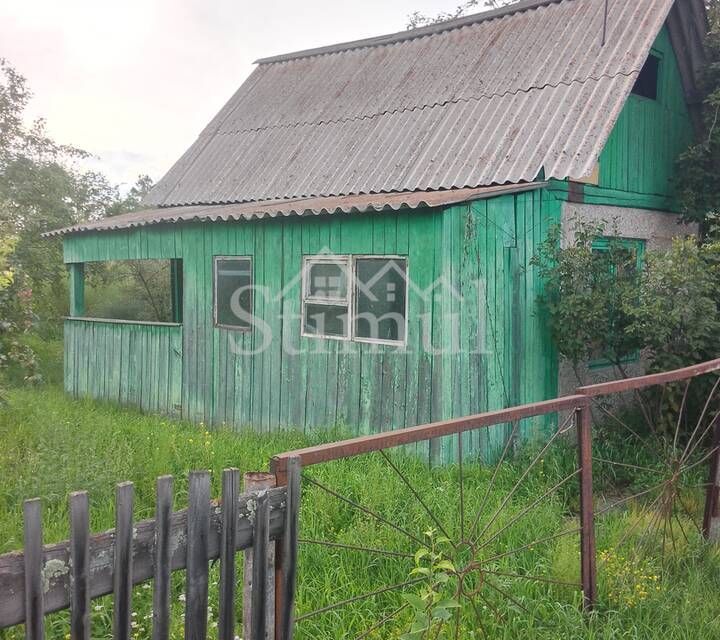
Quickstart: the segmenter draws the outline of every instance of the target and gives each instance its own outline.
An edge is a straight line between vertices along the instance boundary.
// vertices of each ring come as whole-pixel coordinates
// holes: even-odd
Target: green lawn
[[[0,409],[0,553],[22,547],[22,499],[42,496],[46,542],[67,539],[67,493],[86,488],[91,497],[91,526],[96,532],[113,526],[113,489],[117,481],[132,480],[136,486],[136,519],[153,516],[154,477],[168,473],[176,476],[176,507],[184,506],[188,470],[211,469],[214,495],[218,495],[221,469],[234,465],[244,471],[265,470],[271,454],[304,445],[320,438],[291,432],[270,435],[193,426],[116,407],[66,398],[58,388],[56,372],[44,388],[12,388],[7,394],[7,405]],[[494,575],[491,582],[512,595],[513,603],[493,588],[483,588],[475,600],[483,630],[476,622],[472,606],[464,604],[460,637],[504,639],[610,638],[707,639],[720,637],[720,556],[702,544],[687,522],[688,540],[682,540],[679,529],[676,549],[669,552],[663,572],[658,554],[635,555],[637,540],[616,548],[623,531],[638,517],[634,508],[620,509],[603,518],[598,527],[598,552],[607,559],[600,572],[600,609],[590,617],[580,614],[578,590],[563,586]],[[529,472],[489,530],[511,526],[483,548],[482,556],[496,573],[533,575],[573,583],[579,579],[577,538],[573,535],[538,544],[531,544],[577,523],[577,493],[574,480],[511,523],[574,468],[571,445],[562,442]],[[413,560],[312,545],[301,546],[298,592],[298,614],[409,579]],[[435,524],[379,454],[357,459],[315,467],[308,474],[420,538]],[[421,546],[397,530],[304,483],[301,536],[406,553],[416,553]],[[326,640],[357,637],[404,603],[401,593],[392,591],[305,620],[297,626],[299,639]],[[459,533],[458,468],[431,470],[412,457],[398,455],[394,460],[453,538]],[[500,469],[482,514],[490,514],[500,507],[520,478],[533,454],[528,451]],[[467,527],[483,501],[494,470],[466,464],[464,505]],[[135,638],[150,638],[151,588],[143,584],[135,590]],[[93,638],[110,637],[112,602],[108,597],[93,604]],[[407,609],[367,638],[397,638],[409,628],[411,614]],[[174,637],[182,637],[182,576],[178,574],[174,588]],[[68,631],[66,614],[56,614],[49,619],[49,638],[65,638]],[[217,570],[212,568],[210,626],[217,617]],[[22,628],[0,632],[0,638],[21,638]],[[494,561],[491,557],[519,547],[518,552]],[[402,589],[405,595],[419,594],[420,586]],[[469,578],[469,588],[480,587],[477,576]]]

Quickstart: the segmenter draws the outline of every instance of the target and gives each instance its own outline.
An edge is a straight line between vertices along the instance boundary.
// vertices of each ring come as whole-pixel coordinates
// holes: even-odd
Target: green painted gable
[[[599,185],[584,185],[583,202],[590,204],[601,204],[673,211],[675,207],[672,179],[677,158],[691,143],[694,135],[692,121],[686,102],[676,56],[665,26],[654,43],[652,53],[661,59],[658,77],[658,100],[651,100],[631,93],[599,159]],[[567,200],[568,181],[553,181],[553,190]]]
[[[673,197],[672,178],[676,159],[689,145],[693,137],[692,123],[686,103],[679,70],[667,29],[663,28],[652,50],[652,54],[660,58],[658,81],[658,99],[654,100],[631,94],[600,158],[600,174],[599,187],[652,196]]]

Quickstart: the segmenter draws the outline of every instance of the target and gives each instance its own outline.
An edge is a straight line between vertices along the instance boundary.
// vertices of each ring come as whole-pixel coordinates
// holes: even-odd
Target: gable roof
[[[534,181],[543,168],[546,178],[583,177],[591,172],[655,40],[672,9],[669,27],[689,96],[695,87],[689,76],[696,68],[705,26],[703,0],[658,0],[610,0],[605,44],[602,39],[606,0],[528,0],[509,7],[411,31],[260,60],[258,67],[147,197],[146,204],[159,207],[198,204],[240,203],[282,199],[463,188]]]

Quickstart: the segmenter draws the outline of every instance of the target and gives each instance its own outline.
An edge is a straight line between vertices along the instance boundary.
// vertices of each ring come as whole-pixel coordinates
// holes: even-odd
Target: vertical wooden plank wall
[[[182,358],[182,330],[181,326],[121,323],[67,319],[64,326],[65,342],[65,388],[70,394],[138,406],[144,410],[180,416],[181,412]]]
[[[66,240],[66,260],[135,257],[170,257],[183,260],[183,327],[94,323],[71,319],[66,322],[68,387],[73,393],[136,404],[147,410],[170,413],[181,404],[184,417],[209,424],[228,424],[265,431],[284,428],[313,428],[340,424],[357,433],[373,432],[502,407],[514,401],[544,399],[555,391],[547,374],[553,367],[542,326],[535,320],[538,280],[523,268],[547,230],[547,219],[556,216],[555,201],[542,190],[437,210],[249,222],[177,225],[126,232],[124,245],[115,234],[97,234],[92,246],[80,236]],[[395,347],[300,337],[302,256],[327,251],[337,254],[406,255],[409,275],[407,346]],[[255,312],[267,325],[245,334],[212,326],[212,257],[220,255],[253,256],[255,284],[264,289],[256,294]],[[470,454],[480,446],[478,434],[466,434],[466,451]],[[273,338],[268,349],[260,349],[268,331]],[[102,374],[86,377],[89,368]]]

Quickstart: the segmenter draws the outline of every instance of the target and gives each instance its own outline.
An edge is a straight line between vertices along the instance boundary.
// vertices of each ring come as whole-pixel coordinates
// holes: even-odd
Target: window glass
[[[405,258],[386,258],[378,256],[327,256],[305,257],[303,276],[303,307],[302,332],[305,336],[337,338],[388,343],[403,343],[406,337],[407,262]]]
[[[344,263],[326,262],[311,262],[308,266],[309,274],[308,272],[307,294],[309,298],[318,299],[347,300],[347,265]]]
[[[355,285],[356,296],[355,301],[355,337],[372,340],[401,342],[405,340],[406,308],[406,263],[405,259],[357,258],[355,265],[356,280]]]
[[[348,306],[306,303],[305,307],[304,328],[304,333],[310,335],[332,337],[348,337]]]
[[[229,258],[224,257],[215,259],[215,325],[246,330],[251,328],[251,318],[253,307],[252,284],[252,262],[250,258]]]
[[[305,259],[305,267],[303,271],[303,334],[321,337],[350,338],[350,305],[348,283],[350,256],[319,256]]]

